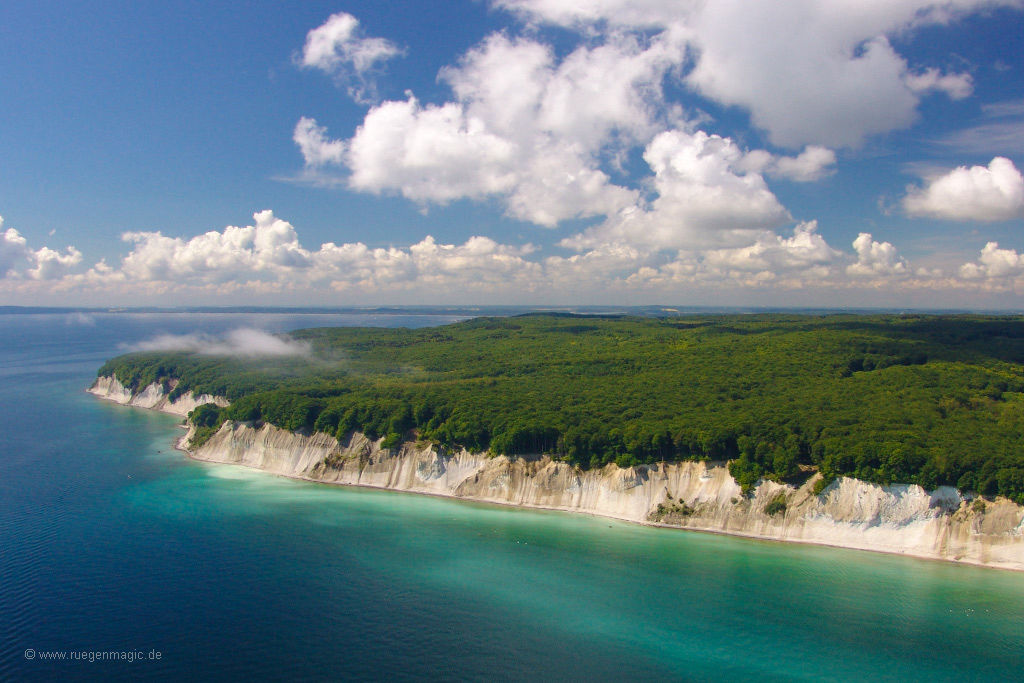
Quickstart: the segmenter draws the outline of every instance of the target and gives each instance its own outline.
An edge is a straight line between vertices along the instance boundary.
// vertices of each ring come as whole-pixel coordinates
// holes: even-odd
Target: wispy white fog
[[[240,328],[229,332],[223,337],[216,337],[205,334],[187,334],[183,335],[163,334],[127,347],[131,351],[185,351],[208,355],[254,357],[310,356],[311,349],[308,343],[274,335],[260,330],[248,328]]]

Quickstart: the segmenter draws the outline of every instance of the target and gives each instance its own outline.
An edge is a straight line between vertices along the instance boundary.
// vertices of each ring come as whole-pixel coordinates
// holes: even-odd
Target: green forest
[[[332,328],[299,330],[289,335],[310,345],[310,356],[257,360],[172,352],[129,353],[107,362],[99,371],[136,390],[158,381],[176,396],[188,390],[228,397],[230,407],[202,406],[190,415],[201,443],[226,420],[265,422],[294,431],[321,431],[343,439],[357,429],[393,448],[405,439],[507,455],[547,454],[584,468],[681,460],[728,461],[731,473],[747,491],[762,477],[796,484],[820,470],[823,486],[841,474],[877,483],[917,483],[929,489],[945,484],[989,496],[1004,495],[1024,504],[1024,318],[1014,316],[858,315],[741,315],[644,317],[532,314],[515,317],[486,317],[434,328]]]

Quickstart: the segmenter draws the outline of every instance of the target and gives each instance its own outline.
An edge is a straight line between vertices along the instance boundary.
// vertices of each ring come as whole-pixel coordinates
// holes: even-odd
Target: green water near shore
[[[129,502],[163,516],[214,524],[211,514],[227,512],[246,526],[287,523],[296,538],[319,544],[390,588],[387,599],[400,602],[406,594],[428,593],[440,597],[457,614],[470,607],[484,623],[449,623],[449,627],[504,641],[502,623],[544,634],[551,646],[586,643],[616,655],[605,672],[654,672],[707,680],[721,675],[844,679],[861,677],[870,669],[873,677],[951,679],[965,675],[997,678],[1021,665],[1020,605],[1024,605],[1024,578],[1016,574],[838,549],[791,545],[651,528],[580,515],[505,508],[405,494],[297,482],[227,465],[198,465],[181,471],[194,495],[180,498],[181,481],[161,480],[133,491]],[[321,566],[313,575],[325,584],[346,579]],[[472,663],[472,646],[461,653]]]

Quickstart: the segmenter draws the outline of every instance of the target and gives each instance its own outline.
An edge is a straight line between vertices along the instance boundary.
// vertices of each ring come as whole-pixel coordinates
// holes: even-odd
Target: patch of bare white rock
[[[202,404],[213,403],[223,407],[228,405],[228,401],[222,397],[217,397],[206,394],[196,396],[190,391],[183,394],[175,400],[171,400],[160,384],[151,384],[141,391],[134,393],[113,376],[98,377],[95,382],[87,391],[102,399],[112,401],[120,404],[166,412],[184,417],[195,408]],[[173,380],[168,387],[173,391],[177,383]]]

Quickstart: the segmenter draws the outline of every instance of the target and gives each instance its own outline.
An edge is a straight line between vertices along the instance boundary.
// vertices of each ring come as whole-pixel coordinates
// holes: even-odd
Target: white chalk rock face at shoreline
[[[141,391],[134,394],[113,376],[99,377],[87,391],[105,400],[109,400],[120,404],[155,410],[184,417],[195,408],[206,403],[213,403],[219,406],[228,406],[228,401],[222,397],[217,397],[206,394],[195,397],[191,391],[184,393],[175,400],[171,401],[160,384],[151,384]],[[173,390],[177,382],[172,382],[169,387]]]
[[[242,465],[285,476],[332,484],[364,486],[502,504],[586,513],[642,523],[783,541],[809,543],[916,556],[1024,571],[1024,508],[1004,498],[991,501],[973,499],[948,486],[929,492],[917,485],[877,485],[843,476],[816,495],[813,490],[821,475],[816,474],[799,487],[764,480],[746,497],[724,463],[696,462],[663,463],[624,468],[611,464],[599,469],[583,470],[548,457],[507,457],[408,443],[389,449],[357,432],[343,442],[324,433],[297,434],[269,425],[227,422],[198,449],[191,446],[192,429],[178,444],[194,458],[212,462]],[[185,394],[172,405],[157,384],[133,395],[113,378],[100,378],[90,392],[120,403],[184,414],[202,402],[227,403],[223,398]]]

